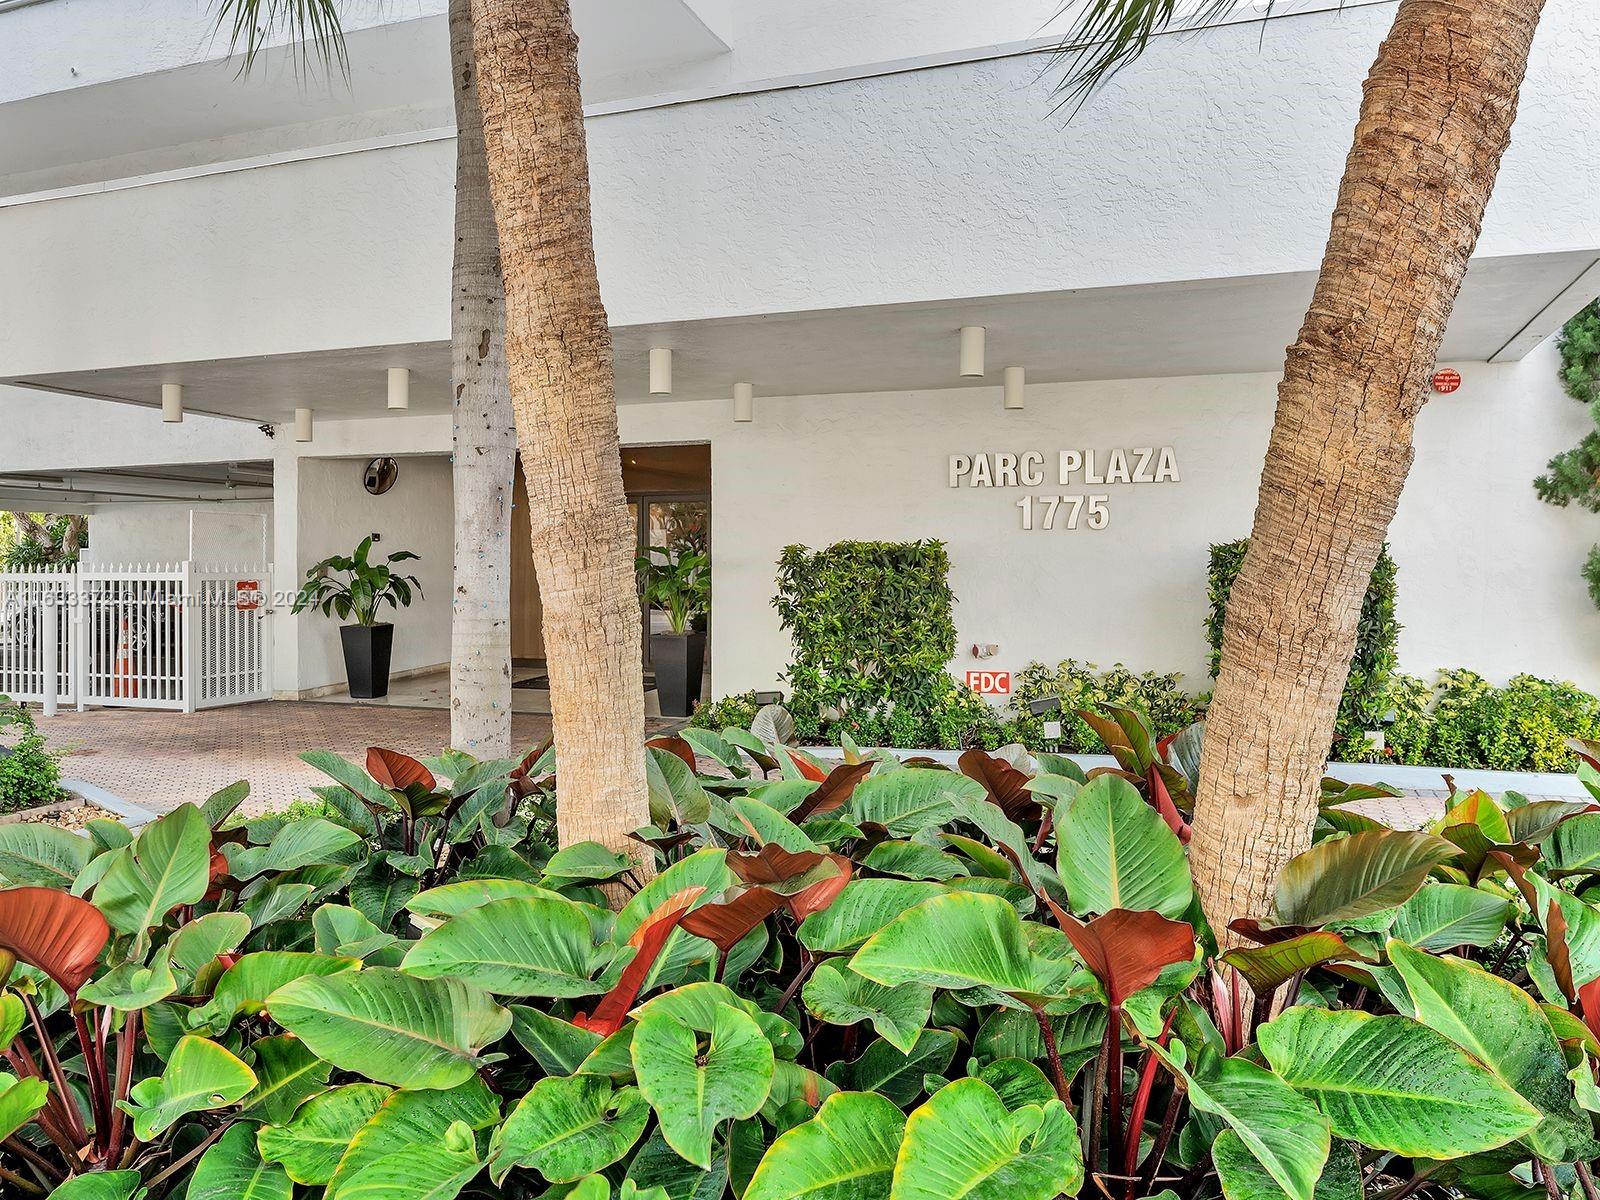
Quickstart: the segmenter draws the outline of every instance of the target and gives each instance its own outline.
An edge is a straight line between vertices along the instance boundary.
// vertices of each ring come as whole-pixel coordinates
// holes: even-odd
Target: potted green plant
[[[379,564],[368,561],[374,538],[365,538],[351,555],[333,555],[308,569],[303,587],[291,607],[295,614],[309,608],[320,609],[326,617],[355,621],[341,627],[340,632],[350,696],[357,698],[377,698],[387,694],[393,643],[393,624],[376,620],[384,604],[397,609],[411,604],[414,595],[424,595],[417,577],[400,574],[393,569],[396,563],[419,560],[415,552],[398,551]]]
[[[651,631],[651,652],[661,713],[666,716],[688,716],[700,698],[707,640],[703,618],[710,612],[710,556],[690,546],[675,548],[652,546],[635,559],[643,600],[665,615],[668,628],[663,632]]]

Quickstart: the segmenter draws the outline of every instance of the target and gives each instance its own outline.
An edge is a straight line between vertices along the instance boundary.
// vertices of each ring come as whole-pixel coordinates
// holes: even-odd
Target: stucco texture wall
[[[839,539],[941,538],[949,545],[960,651],[952,669],[973,667],[972,643],[999,643],[999,670],[1068,657],[1184,673],[1188,688],[1208,688],[1203,629],[1208,544],[1248,534],[1273,411],[1276,377],[1239,375],[1030,387],[1024,412],[1003,412],[998,389],[757,399],[755,422],[736,426],[727,403],[635,405],[622,410],[625,443],[710,440],[713,466],[713,676],[718,694],[773,685],[788,659],[788,642],[771,607],[775,559],[785,543],[821,546]],[[1576,571],[1600,527],[1593,516],[1542,505],[1530,485],[1548,457],[1580,437],[1586,416],[1555,384],[1553,347],[1546,346],[1520,364],[1462,364],[1463,389],[1429,404],[1419,424],[1417,461],[1391,534],[1399,569],[1402,667],[1428,676],[1441,667],[1470,666],[1497,680],[1526,670],[1600,689],[1600,620]],[[1058,449],[1153,446],[1175,449],[1182,482],[1059,488],[1051,472]],[[950,454],[1044,451],[1046,487],[955,488],[946,482]],[[1024,494],[1091,492],[1109,494],[1110,523],[1105,530],[1023,530],[1016,502]]]
[[[365,536],[376,531],[382,538],[372,551],[375,559],[404,549],[419,553],[421,561],[401,565],[422,582],[424,597],[399,611],[384,608],[382,618],[396,625],[392,670],[397,672],[447,663],[450,655],[450,603],[453,535],[450,467],[447,457],[405,457],[393,489],[381,496],[369,496],[360,482],[364,459],[302,459],[299,464],[297,498],[298,548],[294,573],[278,572],[283,584],[302,579],[311,565],[335,553],[350,553]],[[298,684],[275,679],[275,687],[309,690],[345,681],[338,622],[310,612],[293,617],[284,610],[277,619],[299,625]]]
[[[137,562],[178,562],[190,557],[191,512],[193,516],[193,558],[198,562],[248,564],[271,562],[272,504],[269,500],[219,503],[132,503],[101,506],[89,516],[89,545],[83,556],[83,561],[110,564]]]

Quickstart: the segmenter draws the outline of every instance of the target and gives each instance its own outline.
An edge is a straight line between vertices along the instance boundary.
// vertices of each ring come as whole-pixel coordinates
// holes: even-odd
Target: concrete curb
[[[157,818],[158,813],[123,799],[96,785],[73,779],[61,779],[60,786],[65,790],[99,807],[118,815],[130,830],[136,831]]]

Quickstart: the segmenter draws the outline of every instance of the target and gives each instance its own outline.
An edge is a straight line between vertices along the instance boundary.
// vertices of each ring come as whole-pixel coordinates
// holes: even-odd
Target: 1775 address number
[[[1099,530],[1106,528],[1109,522],[1109,496],[1105,494],[1065,495],[1027,496],[1015,502],[1021,513],[1021,528],[1026,531],[1038,529],[1047,530],[1058,528],[1073,530],[1080,528]]]

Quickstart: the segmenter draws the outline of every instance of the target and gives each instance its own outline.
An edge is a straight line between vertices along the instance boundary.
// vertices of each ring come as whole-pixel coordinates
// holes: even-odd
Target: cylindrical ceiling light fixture
[[[748,382],[739,382],[734,385],[733,400],[733,418],[735,422],[747,423],[753,421],[753,385]]]
[[[407,410],[409,406],[409,384],[410,372],[408,368],[390,367],[387,371],[387,409],[392,410]]]
[[[181,423],[184,417],[183,398],[183,388],[181,384],[171,383],[163,383],[161,391],[162,420],[166,423]]]
[[[673,351],[669,348],[656,347],[649,350],[649,395],[670,395],[673,390]]]
[[[1003,378],[1003,407],[1008,410],[1020,410],[1024,408],[1025,398],[1025,369],[1020,366],[1011,366],[1004,369]]]
[[[982,377],[985,373],[985,326],[965,326],[960,328],[959,375],[964,378]]]
[[[313,440],[313,409],[300,407],[294,410],[295,442],[308,443]]]

